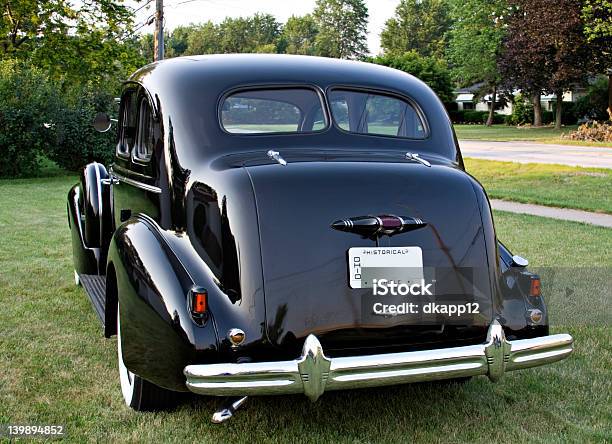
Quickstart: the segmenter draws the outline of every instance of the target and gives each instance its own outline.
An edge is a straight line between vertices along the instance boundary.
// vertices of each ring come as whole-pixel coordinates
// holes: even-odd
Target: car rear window
[[[237,134],[288,133],[305,133],[323,130],[327,127],[327,122],[320,116],[324,116],[321,98],[315,90],[304,88],[283,88],[279,89],[261,89],[240,91],[227,96],[223,102],[221,110],[221,125],[227,132]]]
[[[424,139],[427,135],[426,128],[422,119],[415,107],[405,100],[392,96],[368,92],[337,89],[328,94],[333,120],[340,129],[353,133],[389,136],[416,139]]]

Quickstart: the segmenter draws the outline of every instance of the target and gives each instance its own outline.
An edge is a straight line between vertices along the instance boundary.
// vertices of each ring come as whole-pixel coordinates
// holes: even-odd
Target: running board
[[[94,309],[96,312],[103,326],[105,322],[105,311],[106,287],[105,276],[80,274],[79,276],[79,280],[90,300]]]

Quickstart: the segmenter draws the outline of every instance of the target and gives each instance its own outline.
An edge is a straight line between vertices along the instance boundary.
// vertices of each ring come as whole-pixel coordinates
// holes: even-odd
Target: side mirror
[[[112,123],[112,119],[106,113],[100,112],[96,114],[93,123],[93,125],[96,131],[101,132],[107,132],[111,127]]]

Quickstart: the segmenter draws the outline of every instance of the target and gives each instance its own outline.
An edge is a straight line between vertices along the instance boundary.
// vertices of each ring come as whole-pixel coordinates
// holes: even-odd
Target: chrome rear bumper
[[[486,375],[493,381],[500,379],[505,372],[551,363],[565,358],[573,352],[573,339],[568,333],[513,341],[506,340],[502,326],[495,320],[489,328],[486,342],[482,344],[440,349],[375,355],[329,358],[324,355],[321,344],[314,335],[309,335],[304,344],[302,356],[292,361],[228,364],[190,365],[184,368],[187,388],[193,392],[205,395],[267,395],[303,393],[313,401],[317,400],[324,391],[388,385],[480,375]]]

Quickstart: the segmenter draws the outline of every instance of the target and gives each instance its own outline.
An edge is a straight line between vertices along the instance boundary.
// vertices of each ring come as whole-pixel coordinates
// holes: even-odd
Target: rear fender
[[[218,341],[212,313],[203,325],[197,325],[190,315],[187,296],[196,283],[164,238],[164,234],[154,221],[145,216],[139,215],[129,220],[117,229],[111,241],[108,259],[108,266],[115,276],[116,295],[109,294],[107,305],[107,329],[112,325],[118,299],[122,324],[122,346],[124,362],[129,370],[159,386],[174,390],[186,391],[183,367],[194,362],[215,362],[218,358]],[[204,282],[200,276],[197,285],[214,291],[214,282]]]
[[[505,245],[498,241],[499,258],[501,272],[500,289],[503,300],[500,315],[503,324],[507,329],[508,336],[522,339],[532,337],[549,335],[549,322],[546,304],[543,296],[534,297],[530,293],[532,279],[539,279],[538,275],[530,271],[525,267],[516,266],[513,262],[511,253]],[[531,310],[539,310],[542,314],[541,321],[534,323],[529,317]]]
[[[523,267],[512,266],[511,262],[512,254],[502,243],[497,240],[494,224],[492,210],[486,192],[480,183],[472,177],[473,188],[479,203],[485,236],[487,240],[487,258],[489,266],[492,287],[495,288],[495,313],[510,339],[522,339],[547,335],[549,330],[547,311],[543,297],[533,298],[525,288],[525,283],[538,276]],[[529,318],[529,312],[534,309],[542,310],[542,320],[535,325]]]

